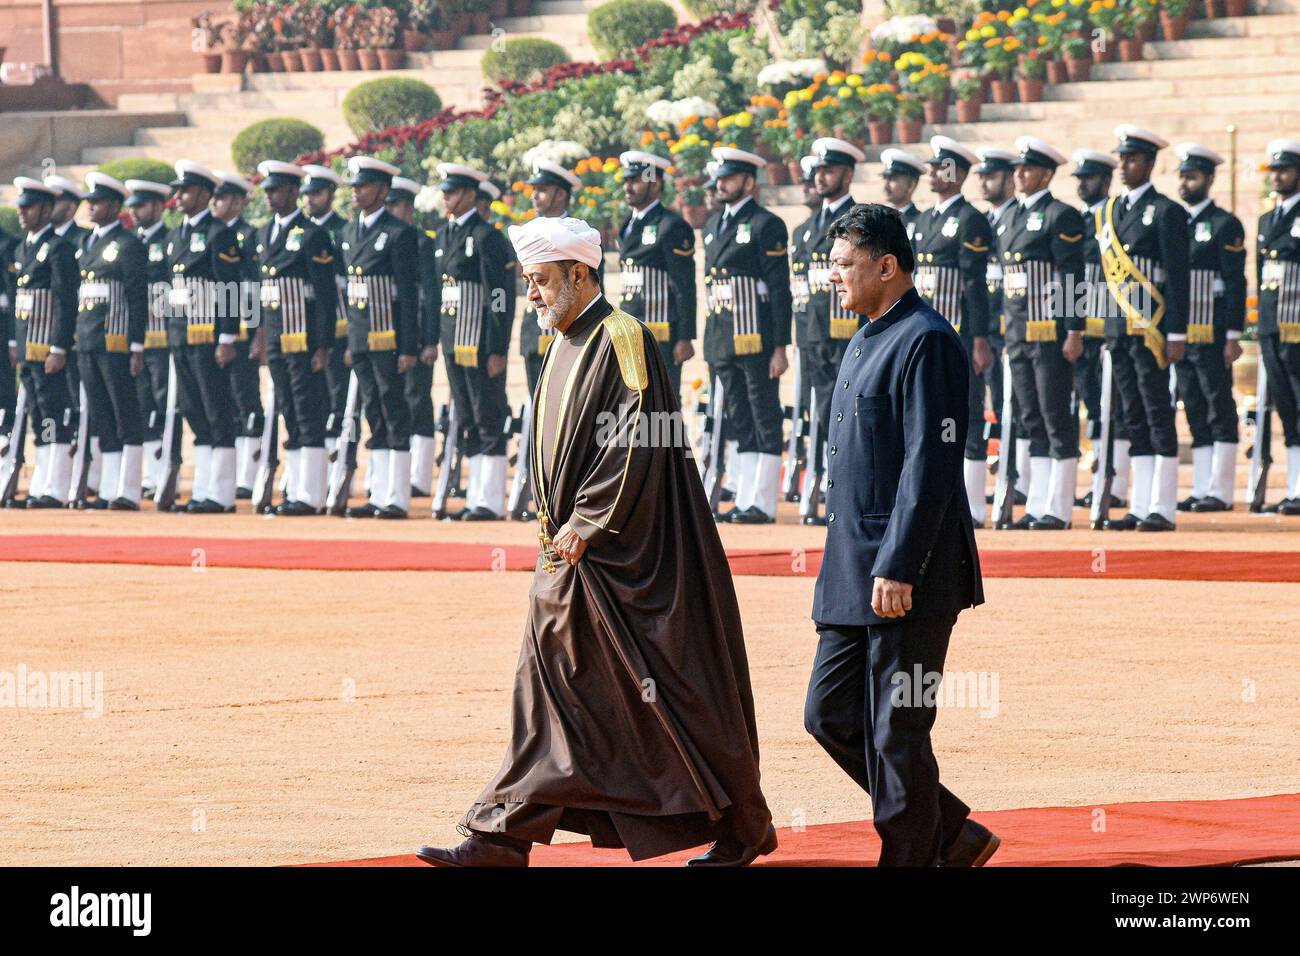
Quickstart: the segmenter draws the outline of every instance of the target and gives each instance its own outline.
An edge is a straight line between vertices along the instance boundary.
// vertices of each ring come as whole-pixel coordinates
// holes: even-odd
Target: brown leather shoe
[[[511,846],[490,837],[477,834],[472,834],[455,848],[442,848],[423,846],[415,852],[418,858],[434,867],[528,867],[530,844],[525,848]]]
[[[730,837],[726,837],[714,842],[705,854],[687,861],[686,867],[746,867],[760,856],[768,855],[777,848],[777,836],[774,826],[769,824],[768,830],[761,844],[756,847],[747,847]]]

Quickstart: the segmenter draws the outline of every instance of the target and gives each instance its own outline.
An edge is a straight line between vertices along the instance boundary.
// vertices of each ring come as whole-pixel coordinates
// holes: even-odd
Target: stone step
[[[531,10],[533,15],[543,17],[571,15],[581,15],[585,21],[586,14],[603,4],[607,0],[539,0],[539,2],[533,2]]]
[[[118,146],[90,147],[83,149],[82,154],[83,162],[97,166],[109,162],[123,159],[146,158],[153,158],[167,160],[160,156],[157,149],[146,146],[125,145],[127,146]]]
[[[1119,80],[1168,79],[1217,77],[1228,80],[1234,80],[1239,77],[1274,73],[1279,75],[1294,72],[1296,67],[1295,57],[1283,54],[1254,56],[1244,60],[1221,59],[1215,58],[1189,59],[1147,60],[1134,63],[1116,63],[1094,64],[1091,70],[1090,82]]]
[[[171,155],[189,155],[213,151],[214,146],[222,147],[217,151],[224,156],[235,136],[243,127],[232,128],[196,126],[177,128],[144,128],[136,131],[134,145],[156,147]],[[348,127],[332,125],[322,130],[326,148],[333,149],[351,142],[355,137]]]
[[[1158,41],[1145,45],[1146,58],[1159,60],[1196,58],[1221,59],[1284,53],[1295,48],[1296,33],[1285,33],[1280,35],[1208,36],[1175,41]],[[1286,31],[1292,28],[1282,27]]]
[[[1295,7],[1285,8],[1276,3],[1271,3],[1268,10],[1252,16],[1209,20],[1194,20],[1189,24],[1188,37],[1194,39],[1213,37],[1279,36],[1300,36],[1300,12]]]
[[[1045,99],[1054,104],[1068,101],[1091,106],[1099,101],[1126,100],[1150,112],[1183,104],[1184,109],[1198,106],[1204,100],[1231,98],[1244,105],[1258,97],[1276,98],[1295,97],[1300,91],[1300,64],[1294,64],[1288,72],[1245,75],[1233,78],[1229,85],[1224,77],[1187,77],[1175,79],[1131,79],[1050,85],[1045,88]]]
[[[380,76],[372,71],[339,71],[316,73],[273,73],[251,74],[244,77],[243,90],[265,92],[282,90],[325,89],[341,89],[345,91]],[[421,67],[384,72],[382,77],[402,77],[422,80],[437,89],[444,82],[481,81],[481,72],[476,65],[461,67],[442,66],[435,69]]]
[[[1099,116],[1107,116],[1127,119],[1139,112],[1144,116],[1177,118],[1192,115],[1250,113],[1262,113],[1271,110],[1285,112],[1293,108],[1297,99],[1294,93],[1258,94],[1246,97],[1225,94],[1211,97],[1152,97],[1149,102],[1143,101],[1138,109],[1136,99],[1122,96],[1083,100],[1048,100],[1033,103],[987,104],[981,109],[981,122],[1043,122],[1083,120]],[[949,111],[950,120],[956,113]]]

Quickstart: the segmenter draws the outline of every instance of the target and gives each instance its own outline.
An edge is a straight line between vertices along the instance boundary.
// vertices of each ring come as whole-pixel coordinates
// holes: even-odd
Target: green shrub
[[[237,135],[231,145],[231,152],[237,171],[246,176],[255,174],[258,164],[265,160],[275,160],[291,162],[303,154],[322,150],[324,143],[323,135],[319,129],[299,119],[285,118],[271,118],[251,124]]]
[[[535,37],[520,37],[501,41],[485,52],[481,60],[483,74],[489,81],[496,82],[507,80],[524,83],[531,81],[536,75],[556,65],[569,62],[569,56],[562,46],[546,39]]]
[[[367,133],[380,131],[396,126],[415,125],[436,116],[442,109],[441,99],[433,88],[421,80],[403,77],[385,77],[361,83],[348,93],[342,105],[345,120],[354,134],[359,137]]]
[[[0,229],[8,233],[12,236],[21,237],[24,233],[19,224],[17,208],[10,206],[0,206]]]
[[[97,170],[124,183],[130,179],[135,179],[167,184],[175,179],[174,167],[162,161],[148,158],[130,158],[106,162]]]
[[[663,31],[674,29],[677,24],[676,14],[670,6],[662,0],[610,0],[588,13],[587,24],[588,37],[599,52],[608,59],[628,57],[641,45],[659,36]]]

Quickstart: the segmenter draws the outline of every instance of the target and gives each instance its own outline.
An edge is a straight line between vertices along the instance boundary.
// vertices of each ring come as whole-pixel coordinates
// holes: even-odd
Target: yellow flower
[[[753,115],[746,111],[737,115],[736,120],[736,124],[742,128],[747,128],[751,127],[754,119]]]
[[[620,163],[615,159],[610,158],[606,160],[602,167],[602,171],[607,174],[612,173],[621,168]]]
[[[853,88],[861,87],[864,81],[862,76],[858,74],[850,74],[846,79],[846,84]]]
[[[998,35],[997,29],[991,25],[986,25],[979,31],[981,36],[985,38],[992,38]]]

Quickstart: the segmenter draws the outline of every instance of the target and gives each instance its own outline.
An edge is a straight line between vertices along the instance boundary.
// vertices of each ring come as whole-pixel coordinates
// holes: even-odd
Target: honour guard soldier
[[[796,354],[799,365],[800,406],[807,411],[810,407],[814,372],[811,365],[815,358],[810,337],[808,304],[811,296],[808,273],[811,262],[811,245],[822,200],[816,189],[815,174],[818,158],[813,155],[806,155],[799,160],[802,171],[803,204],[810,212],[810,216],[793,232],[790,248],[792,311],[795,327]]]
[[[433,233],[417,229],[418,273],[420,292],[420,317],[419,362],[404,376],[404,389],[412,417],[411,451],[412,469],[412,496],[429,497],[432,491],[436,436],[436,427],[432,395],[434,365],[437,358],[438,339],[436,286],[439,285]],[[407,224],[414,225],[415,199],[421,189],[419,183],[404,177],[395,177],[385,203],[389,212]]]
[[[143,427],[143,469],[142,488],[150,494],[165,477],[166,472],[162,444],[168,400],[169,356],[167,337],[167,293],[170,286],[171,271],[167,261],[167,231],[163,218],[164,208],[171,191],[167,185],[146,180],[130,179],[125,184],[129,194],[126,204],[136,224],[136,236],[143,243],[146,253],[146,279],[148,287],[148,316],[144,338],[143,369],[135,380]],[[179,448],[180,429],[174,433],[175,445]]]
[[[902,149],[890,148],[881,152],[883,192],[887,204],[898,211],[908,231],[909,239],[914,229],[914,223],[921,213],[912,200],[921,175],[926,171],[926,164]]]
[[[725,520],[758,524],[775,522],[779,490],[784,421],[779,396],[779,378],[787,369],[792,320],[787,228],[781,219],[759,205],[754,197],[761,157],[732,147],[716,147],[712,153],[721,164],[717,171],[717,194],[724,208],[707,221],[704,232],[706,297],[709,309],[704,336],[704,357],[724,387],[724,415],[737,441],[735,506]]]
[[[1132,475],[1129,515],[1107,523],[1118,530],[1173,531],[1178,505],[1178,447],[1173,403],[1170,396],[1169,365],[1184,358],[1188,311],[1190,231],[1185,208],[1154,190],[1150,178],[1158,151],[1169,144],[1152,131],[1124,124],[1116,129],[1121,174],[1126,190],[1123,198],[1111,198],[1093,215],[1108,289],[1119,305],[1107,319],[1106,342],[1112,357],[1114,382],[1124,410],[1123,426],[1129,440]]]
[[[488,222],[492,222],[492,215],[491,204],[500,199],[501,189],[489,179],[486,179],[479,184],[478,196],[476,198],[476,206],[481,217]]]
[[[348,322],[348,356],[358,378],[361,399],[371,431],[369,478],[370,499],[366,504],[347,508],[348,517],[378,517],[399,519],[407,517],[411,490],[410,408],[406,400],[403,377],[418,363],[419,318],[418,246],[415,229],[388,212],[384,203],[394,176],[401,172],[397,166],[369,157],[359,156],[349,159],[348,168],[357,216],[344,230],[339,248],[346,261]]]
[[[525,182],[533,187],[532,202],[538,218],[557,218],[567,216],[573,194],[582,190],[582,181],[577,175],[554,162],[545,159],[534,162],[533,175]],[[554,331],[542,332],[538,324],[536,312],[528,306],[526,298],[520,333],[520,352],[524,356],[529,395],[534,394],[544,354],[554,337]],[[603,264],[598,269],[597,278],[603,285]]]
[[[1078,454],[1078,421],[1072,405],[1073,375],[1071,365],[1082,351],[1083,311],[1073,306],[1075,291],[1083,289],[1083,225],[1078,211],[1051,196],[1049,185],[1057,167],[1068,158],[1040,138],[1018,138],[1014,177],[1020,200],[1004,232],[996,236],[1003,273],[1003,307],[1007,323],[1007,340],[1018,419],[1030,441],[1030,477],[1025,514],[1015,527],[1037,530],[1056,530],[1069,528],[1074,505]]]
[[[184,219],[169,235],[167,253],[172,275],[168,331],[180,388],[180,402],[194,434],[195,460],[191,498],[184,510],[190,513],[224,513],[234,511],[237,492],[237,462],[235,446],[238,424],[238,412],[230,371],[244,309],[245,268],[242,247],[235,234],[210,210],[211,197],[222,181],[214,171],[193,161],[181,160],[176,165],[177,178],[173,184]]]
[[[696,330],[695,232],[683,218],[662,204],[663,177],[671,164],[664,158],[640,150],[621,153],[624,198],[633,211],[620,227],[620,258],[622,281],[621,309],[645,322],[659,344],[677,403],[680,399],[681,364],[694,356],[693,341]]]
[[[13,313],[14,280],[17,270],[14,254],[22,242],[0,227],[0,343],[14,344]],[[8,360],[8,350],[6,347],[3,369],[0,373],[0,436],[8,436],[11,432],[16,409],[17,392],[16,383],[17,375],[14,363]]]
[[[265,356],[265,344],[257,345],[258,329],[241,322],[235,347],[235,358],[231,365],[231,378],[239,413],[239,429],[236,440],[237,466],[237,496],[242,499],[250,498],[258,467],[256,455],[263,429],[264,419],[260,387],[260,368]],[[255,186],[245,178],[232,173],[216,171],[221,181],[213,196],[213,213],[234,232],[242,253],[244,265],[244,280],[248,283],[246,294],[251,295],[258,285],[255,229],[242,217]],[[293,481],[292,467],[286,466],[286,478]]]
[[[1096,239],[1096,214],[1108,198],[1113,174],[1119,163],[1114,155],[1080,148],[1071,155],[1076,167],[1071,175],[1078,180],[1077,193],[1083,204],[1085,279],[1087,284],[1085,312],[1084,351],[1075,364],[1075,393],[1087,409],[1089,428],[1088,436],[1095,448],[1101,437],[1102,358],[1101,353],[1104,344],[1106,316],[1113,314],[1117,308],[1106,285],[1101,266],[1101,251]],[[1126,506],[1129,469],[1129,441],[1116,435],[1113,440],[1113,457],[1112,506]],[[1111,396],[1113,431],[1122,431],[1122,397],[1113,387]],[[1080,503],[1091,505],[1091,492]]]
[[[89,211],[94,225],[77,254],[80,278],[77,324],[77,359],[89,406],[89,417],[103,457],[97,496],[101,507],[136,511],[140,508],[143,455],[143,428],[135,380],[143,369],[144,342],[148,319],[147,251],[141,241],[118,221],[128,192],[126,185],[102,173],[92,172],[87,177]]]
[[[20,223],[27,236],[15,252],[14,337],[10,350],[11,362],[17,364],[29,404],[31,427],[36,443],[36,462],[25,504],[30,508],[57,508],[66,505],[72,474],[73,409],[65,371],[76,328],[78,275],[73,244],[56,233],[50,219],[59,191],[37,180],[20,177],[14,180]]]
[[[506,425],[510,412],[506,396],[505,372],[515,304],[514,251],[505,235],[477,213],[477,197],[487,174],[469,167],[453,164],[438,165],[448,222],[436,236],[434,253],[439,283],[435,290],[442,345],[453,399],[465,440],[463,454],[470,464],[466,504],[458,520],[503,520],[506,507],[507,443]],[[523,322],[537,330],[535,311],[525,308]]]
[[[1259,218],[1256,259],[1258,287],[1258,328],[1261,356],[1266,368],[1269,397],[1282,423],[1287,451],[1287,489],[1283,501],[1274,506],[1278,512],[1291,515],[1300,514],[1300,142],[1292,140],[1273,140],[1267,147],[1270,184],[1277,197],[1276,206]]]
[[[987,440],[984,427],[985,390],[982,377],[994,359],[987,339],[990,322],[986,279],[988,259],[992,253],[992,231],[988,219],[963,198],[962,189],[971,168],[979,162],[977,153],[945,135],[931,138],[932,158],[928,161],[930,189],[938,200],[936,205],[919,216],[914,225],[912,239],[916,262],[914,281],[919,294],[956,329],[970,358],[967,433],[964,454],[964,479],[973,522],[981,527],[986,517]]]
[[[260,302],[266,339],[267,362],[274,386],[275,410],[283,415],[287,436],[288,456],[297,458],[287,499],[274,511],[279,516],[302,516],[322,513],[326,503],[328,466],[324,444],[328,397],[325,374],[334,340],[337,289],[333,264],[335,252],[329,231],[313,222],[298,206],[299,189],[307,172],[300,166],[278,161],[265,161],[257,167],[273,218],[257,231],[254,238],[260,278]]]
[[[1217,152],[1196,144],[1184,143],[1174,148],[1180,163],[1179,197],[1184,204],[1191,233],[1189,260],[1189,307],[1186,356],[1176,367],[1177,386],[1192,436],[1193,486],[1190,498],[1179,505],[1180,510],[1215,512],[1233,509],[1238,441],[1237,407],[1233,395],[1232,364],[1243,354],[1239,340],[1244,327],[1246,295],[1246,257],[1244,229],[1238,217],[1216,205],[1210,195],[1217,167],[1225,161]]]
[[[67,240],[75,251],[80,249],[83,241],[90,230],[78,224],[74,219],[87,195],[80,184],[62,175],[51,175],[44,178],[45,184],[55,189],[57,196],[52,221],[55,234]],[[74,416],[80,404],[79,367],[76,357],[76,338],[69,352],[66,367],[66,374]],[[91,459],[87,482],[87,489],[97,489],[101,460],[98,448],[98,439],[94,435],[92,425],[92,434],[88,447],[91,453]]]

